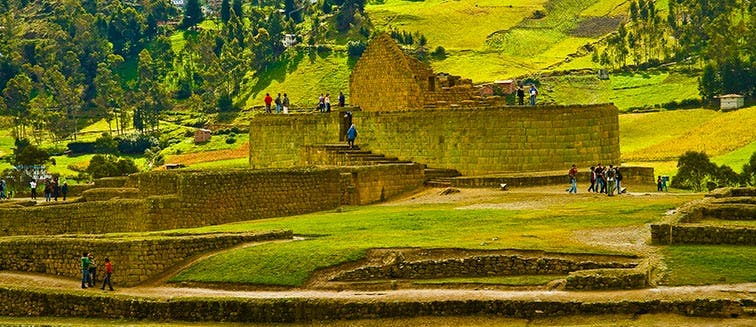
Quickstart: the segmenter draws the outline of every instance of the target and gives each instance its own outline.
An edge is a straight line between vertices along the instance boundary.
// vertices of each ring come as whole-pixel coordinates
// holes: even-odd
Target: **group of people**
[[[668,177],[666,176],[658,176],[657,181],[657,191],[662,192],[668,192],[668,184],[667,186],[668,181]]]
[[[322,113],[327,113],[331,111],[330,93],[326,93],[324,96],[322,92],[318,99],[318,103],[317,110]],[[345,107],[345,95],[340,91],[338,98],[338,107]]]
[[[64,181],[62,185],[59,185],[59,181],[57,177],[53,177],[53,179],[47,178],[44,183],[44,188],[45,202],[49,202],[53,199],[58,202],[58,197],[62,196],[63,201],[66,201],[67,197],[68,189],[69,188],[67,182]],[[37,199],[36,187],[37,189],[37,183],[34,179],[29,183],[31,191],[31,199]]]
[[[82,278],[81,288],[83,289],[95,287],[97,282],[96,278],[97,268],[93,254],[91,253],[84,252],[80,260],[81,264]],[[114,270],[109,258],[105,258],[104,270],[104,277],[100,289],[105,290],[106,284],[111,292],[114,290],[112,284],[111,277]]]
[[[290,105],[290,101],[288,96],[285,92],[283,95],[283,99],[281,93],[278,93],[276,98],[274,100],[268,92],[264,98],[265,108],[265,113],[272,113],[272,105],[275,104],[275,110],[276,114],[280,114],[282,112],[287,115]]]
[[[621,172],[619,166],[615,167],[611,164],[607,167],[602,166],[600,163],[595,166],[590,167],[590,181],[591,183],[587,191],[589,192],[604,193],[612,197],[615,193],[619,195],[624,192],[621,185],[623,177]],[[576,181],[578,172],[575,164],[574,163],[568,173],[568,175],[570,186],[566,191],[570,193],[577,193],[577,186]]]
[[[530,84],[530,86],[528,92],[530,98],[529,99],[529,105],[534,106],[536,105],[536,98],[538,94],[538,91],[534,84]],[[523,104],[524,106],[525,91],[522,86],[523,85],[519,85],[517,90],[516,93],[518,100],[518,104],[522,106]]]

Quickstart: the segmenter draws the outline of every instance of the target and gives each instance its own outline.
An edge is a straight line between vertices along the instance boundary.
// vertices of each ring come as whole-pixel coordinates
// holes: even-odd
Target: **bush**
[[[93,156],[86,171],[91,177],[96,178],[120,176],[125,176],[129,174],[138,172],[138,169],[132,159],[128,158],[121,158],[111,155],[104,155],[98,154]]]
[[[116,154],[118,151],[118,142],[108,133],[102,133],[101,137],[97,138],[94,144],[94,150],[96,153],[107,154]]]
[[[49,152],[37,147],[27,140],[28,139],[15,139],[14,144],[13,155],[9,158],[12,165],[38,165],[47,162],[50,158]]]
[[[545,11],[541,10],[535,10],[532,15],[533,19],[541,19],[546,17],[546,15]]]
[[[357,40],[358,41],[349,41],[347,45],[347,49],[348,53],[349,56],[356,59],[360,58],[362,54],[365,50],[367,46],[365,42]]]
[[[120,136],[115,139],[118,143],[118,151],[123,154],[143,154],[145,150],[159,145],[158,140],[154,137],[144,134],[137,133],[127,134],[129,135]]]
[[[78,141],[74,142],[71,142],[67,144],[67,148],[69,149],[71,153],[76,154],[87,154],[96,153],[95,146],[96,142],[83,142]]]
[[[438,59],[442,59],[446,58],[446,52],[445,48],[441,46],[437,46],[431,54],[434,58]]]
[[[230,136],[226,138],[225,143],[228,144],[234,144],[236,142],[236,138],[234,136]]]

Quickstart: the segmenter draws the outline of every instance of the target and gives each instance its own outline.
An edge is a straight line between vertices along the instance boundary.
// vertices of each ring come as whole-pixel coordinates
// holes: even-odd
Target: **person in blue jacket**
[[[353,124],[352,123],[348,130],[346,136],[347,134],[347,139],[350,149],[354,147],[354,142],[357,136],[356,126]]]

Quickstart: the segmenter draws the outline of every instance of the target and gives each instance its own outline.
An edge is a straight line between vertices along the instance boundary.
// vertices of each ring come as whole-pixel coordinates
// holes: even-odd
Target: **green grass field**
[[[669,272],[665,284],[672,285],[694,285],[717,284],[747,282],[756,282],[756,267],[753,263],[753,259],[756,255],[756,248],[745,246],[705,245],[677,245],[665,247],[662,251]]]
[[[269,244],[224,252],[200,262],[176,276],[173,281],[190,281],[295,286],[302,285],[314,270],[362,258],[367,249],[391,247],[448,247],[478,249],[539,249],[549,251],[607,253],[612,251],[579,242],[574,236],[578,231],[628,226],[640,226],[657,220],[666,211],[698,196],[636,197],[607,198],[587,194],[568,202],[548,200],[551,195],[539,194],[517,194],[515,199],[505,196],[493,202],[505,202],[519,200],[543,200],[547,207],[522,210],[460,208],[450,204],[349,207],[342,212],[324,212],[292,217],[285,217],[194,229],[188,232],[266,230],[289,229],[307,238],[303,241]]]

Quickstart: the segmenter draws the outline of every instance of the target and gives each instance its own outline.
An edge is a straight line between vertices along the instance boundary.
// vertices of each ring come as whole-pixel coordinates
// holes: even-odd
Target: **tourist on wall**
[[[265,112],[268,113],[272,113],[272,108],[271,110],[273,99],[268,92],[266,95],[264,99],[265,107]]]
[[[529,95],[530,93],[530,104],[531,106],[535,106],[536,104],[536,97],[538,93],[538,91],[535,86],[534,84],[530,84]]]
[[[331,93],[326,93],[325,97],[324,98],[325,112],[329,113],[331,111],[330,94]]]
[[[577,193],[576,179],[577,175],[578,172],[575,164],[573,164],[571,168],[568,172],[569,181],[571,185],[567,190],[570,193]]]
[[[338,99],[338,106],[340,107],[344,107],[345,105],[345,97],[343,93],[344,92],[340,92]]]
[[[81,287],[82,289],[86,289],[89,281],[89,267],[91,264],[91,262],[86,251],[85,251],[80,259],[81,264],[82,278]]]
[[[68,185],[65,181],[61,187],[61,191],[63,199],[63,201],[66,201],[68,190]]]
[[[351,125],[347,131],[346,137],[347,135],[347,141],[350,149],[354,147],[354,142],[357,136],[357,133],[356,128],[354,124],[351,124]]]
[[[588,192],[596,192],[596,179],[595,166],[591,166],[590,169],[590,182],[591,182],[590,186],[587,191]]]
[[[521,106],[525,105],[524,104],[524,99],[525,93],[523,88],[522,85],[519,85],[516,92],[516,95],[518,99],[518,104]]]
[[[89,271],[88,278],[87,282],[89,287],[94,287],[96,283],[96,269],[97,265],[96,265],[94,257],[92,253],[88,253],[88,257],[90,261],[90,264],[88,268]]]
[[[112,264],[109,258],[105,258],[104,260],[105,262],[105,266],[104,277],[102,285],[101,290],[105,290],[106,283],[109,287],[109,291],[114,291],[112,284],[111,277],[112,279],[113,268]]]
[[[37,184],[36,180],[32,179],[30,183],[31,193],[31,199],[36,199],[36,190]]]
[[[616,187],[616,172],[612,165],[610,164],[608,169],[606,171],[606,177],[608,185],[607,191],[607,195],[609,196],[613,196],[614,191]]]
[[[283,111],[284,114],[288,114],[289,104],[290,106],[290,101],[286,93],[284,93],[284,96],[282,101]]]
[[[275,100],[276,109],[276,113],[279,114],[280,114],[282,108],[282,104],[281,93],[278,93],[278,94]]]
[[[318,111],[322,113],[323,112],[325,111],[325,98],[323,94],[324,93],[321,93],[318,99],[318,108],[317,106]]]

